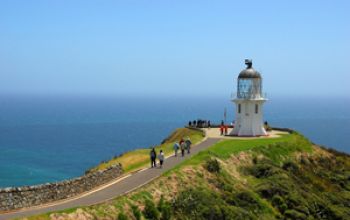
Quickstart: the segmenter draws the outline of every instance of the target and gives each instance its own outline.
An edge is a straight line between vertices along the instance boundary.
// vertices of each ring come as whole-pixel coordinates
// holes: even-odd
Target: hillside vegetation
[[[297,133],[293,133],[272,139],[230,140],[222,141],[192,157],[152,182],[133,192],[105,203],[87,207],[81,207],[57,213],[50,213],[38,216],[34,216],[28,219],[151,219],[211,219],[215,220],[238,219],[350,219],[350,156],[345,154],[315,146],[303,136]]]
[[[140,169],[144,167],[149,166],[149,158],[150,148],[142,148],[144,149],[139,149],[128,152],[115,157],[108,161],[100,163],[99,165],[87,171],[88,172],[93,172],[105,169],[115,164],[121,164],[125,172],[131,172]],[[185,128],[178,128],[168,137],[164,140],[162,144],[154,146],[158,153],[161,148],[166,156],[173,154],[173,146],[175,142],[179,142],[181,138],[189,137],[194,144],[200,142],[203,138],[203,134],[201,131]]]

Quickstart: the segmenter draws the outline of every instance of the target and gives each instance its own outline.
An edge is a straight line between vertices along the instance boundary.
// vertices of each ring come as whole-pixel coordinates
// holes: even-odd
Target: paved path
[[[277,130],[268,131],[268,136],[251,137],[247,137],[229,136],[221,136],[220,133],[220,129],[218,128],[204,128],[203,130],[205,131],[206,135],[206,137],[211,138],[231,139],[250,139],[248,140],[255,139],[262,139],[271,138],[275,138],[279,137],[284,134],[288,134],[288,132],[281,131]],[[228,128],[228,132],[229,134],[232,130],[232,128]]]
[[[96,204],[116,197],[131,191],[145,184],[158,177],[163,173],[178,164],[185,159],[188,158],[202,150],[207,148],[220,140],[220,138],[209,138],[193,147],[190,155],[186,155],[183,159],[181,156],[176,157],[172,156],[167,158],[162,169],[156,168],[151,168],[140,171],[131,175],[126,176],[114,182],[104,186],[101,188],[76,198],[71,199],[43,206],[30,208],[17,211],[12,213],[0,214],[0,220],[21,217],[29,216],[37,214],[44,213],[51,211],[56,211],[60,210],[79,206]]]

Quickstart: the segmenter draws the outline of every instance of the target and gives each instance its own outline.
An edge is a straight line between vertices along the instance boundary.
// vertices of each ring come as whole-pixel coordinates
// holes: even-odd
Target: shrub
[[[282,197],[278,195],[274,195],[272,199],[272,202],[273,206],[277,207],[278,210],[282,213],[284,213],[288,207],[285,202],[283,198]]]
[[[258,159],[257,156],[254,156],[252,160],[253,164],[257,164],[258,163]]]
[[[216,193],[211,191],[200,189],[189,189],[179,193],[175,200],[174,205],[174,209],[177,219],[209,219],[215,220],[238,219],[257,219],[250,211],[240,207],[236,207],[228,204]],[[231,197],[234,194],[225,194]]]
[[[284,215],[287,219],[291,219],[300,220],[307,219],[307,216],[304,214],[294,210],[286,210],[284,214]]]
[[[197,189],[189,189],[179,193],[175,200],[174,205],[174,209],[179,213],[181,213],[181,215],[185,215],[189,216],[193,219],[198,219],[200,215],[201,217],[208,207],[212,207],[216,204],[220,204],[221,201],[219,200],[217,195],[210,191],[203,190]]]
[[[257,164],[253,166],[252,166],[249,171],[251,172],[249,173],[257,178],[265,178],[274,175],[276,172],[277,174],[277,169],[274,167],[268,164]]]
[[[164,220],[170,220],[172,215],[172,211],[170,205],[166,204],[162,209],[161,214],[161,218],[159,219]]]
[[[121,212],[121,214],[120,212],[117,219],[120,220],[128,220],[128,218],[125,214]]]
[[[220,165],[220,164],[217,159],[210,159],[206,161],[205,167],[209,172],[214,173],[219,173],[221,168]]]
[[[146,219],[154,220],[158,220],[159,218],[159,212],[155,206],[154,202],[150,200],[146,200],[145,205],[145,207],[143,211],[143,215],[144,215]]]
[[[132,212],[136,220],[141,220],[141,213],[138,207],[138,206],[133,205],[132,207],[131,205]]]
[[[263,198],[272,199],[273,196],[276,195],[281,195],[279,196],[287,195],[289,190],[287,186],[280,185],[279,183],[269,181],[260,185],[257,189],[257,191]]]
[[[164,198],[163,195],[162,195],[158,203],[157,208],[160,212],[161,212],[165,204]]]
[[[258,211],[263,208],[253,193],[249,191],[245,191],[235,194],[234,199],[236,202],[237,206],[238,206],[247,210],[249,210],[253,212],[258,212]]]
[[[164,220],[169,220],[171,218],[172,212],[170,205],[165,201],[163,196],[162,195],[160,199],[157,207],[160,213],[161,213],[161,218],[159,219]]]
[[[295,162],[291,161],[287,161],[283,163],[282,168],[287,171],[292,171],[290,172],[296,173],[299,169],[298,165]]]

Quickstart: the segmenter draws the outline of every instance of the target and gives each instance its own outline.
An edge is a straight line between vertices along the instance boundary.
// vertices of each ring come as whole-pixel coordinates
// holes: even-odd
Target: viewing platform
[[[220,128],[202,128],[203,132],[204,131],[207,138],[213,138],[232,139],[248,139],[246,140],[253,139],[259,139],[270,138],[274,138],[281,137],[281,135],[288,134],[288,132],[286,131],[274,130],[266,132],[269,134],[266,136],[247,137],[238,136],[224,135],[220,135]],[[228,135],[232,130],[234,128],[228,128]]]

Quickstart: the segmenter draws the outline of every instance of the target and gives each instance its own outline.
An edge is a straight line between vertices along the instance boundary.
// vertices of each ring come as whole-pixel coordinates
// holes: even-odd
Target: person
[[[177,156],[178,150],[180,147],[179,143],[176,142],[173,147],[174,148],[175,156],[176,158]]]
[[[186,144],[182,138],[180,142],[181,154],[183,158],[184,156],[186,146]]]
[[[220,127],[220,135],[223,135],[224,129],[222,124]]]
[[[208,127],[210,130],[211,127],[211,123],[209,119],[208,121]]]
[[[187,137],[185,142],[186,144],[187,153],[190,154],[190,150],[192,142],[191,141],[189,137]]]
[[[184,141],[183,138],[181,138],[179,143],[180,145],[181,147],[181,145]]]
[[[162,150],[160,150],[160,152],[158,156],[159,161],[160,165],[160,167],[161,169],[164,161],[164,154]]]
[[[156,148],[152,148],[151,153],[150,151],[151,165],[152,169],[154,167],[156,167],[156,154],[157,156],[155,149]]]
[[[190,127],[192,126],[192,122],[190,120],[188,123],[189,128]]]
[[[228,126],[226,125],[224,126],[225,134],[226,136],[228,133]]]
[[[195,119],[193,122],[193,125],[195,128],[197,123]]]

